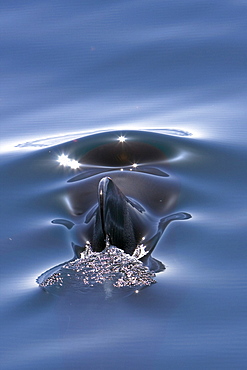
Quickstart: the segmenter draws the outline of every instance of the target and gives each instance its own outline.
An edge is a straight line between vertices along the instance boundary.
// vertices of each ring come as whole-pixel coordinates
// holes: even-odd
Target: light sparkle
[[[126,137],[122,135],[118,137],[119,142],[123,143],[124,142],[126,141]]]
[[[63,154],[59,156],[58,157],[57,162],[58,160],[59,164],[65,167],[69,167],[73,169],[76,169],[80,167],[80,163],[74,159],[70,159],[68,156],[68,155]]]

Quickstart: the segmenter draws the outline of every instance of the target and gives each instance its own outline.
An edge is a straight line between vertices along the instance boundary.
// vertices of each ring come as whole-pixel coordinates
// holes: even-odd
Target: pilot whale
[[[83,138],[62,146],[63,151],[70,153],[71,158],[76,158],[80,166],[76,175],[67,178],[67,184],[62,197],[71,215],[70,219],[57,218],[52,221],[53,224],[65,226],[69,230],[74,254],[73,258],[50,269],[38,277],[37,282],[46,291],[53,292],[53,288],[59,289],[65,286],[72,286],[82,290],[86,287],[94,287],[102,285],[108,293],[115,287],[132,289],[144,287],[154,283],[155,274],[165,269],[164,264],[156,259],[152,255],[166,228],[173,221],[190,219],[191,215],[185,212],[170,212],[175,207],[179,193],[179,187],[175,176],[169,173],[169,160],[177,154],[175,150],[164,147],[163,135],[148,133],[133,132],[121,136],[115,133],[94,135],[88,138]],[[116,143],[114,137],[128,138],[128,142],[123,141]],[[49,153],[61,152],[61,147],[55,147]]]
[[[98,187],[98,199],[97,206],[92,209],[87,215],[84,223],[87,224],[93,219],[93,226],[91,238],[89,243],[93,252],[102,252],[106,246],[106,241],[112,245],[122,250],[127,254],[132,255],[135,253],[141,261],[153,271],[156,272],[162,271],[165,267],[162,262],[156,260],[151,254],[166,228],[171,221],[178,220],[183,220],[191,218],[190,214],[184,212],[180,212],[169,215],[160,219],[157,228],[156,233],[146,240],[143,231],[143,229],[148,221],[145,215],[145,210],[142,205],[124,195],[119,188],[110,177],[105,177],[100,180]],[[56,219],[51,222],[54,224],[61,224],[70,229],[74,226],[73,222],[61,219]],[[75,257],[79,257],[84,248],[73,243]]]
[[[148,241],[142,235],[143,218],[146,211],[141,204],[125,196],[119,188],[110,177],[104,177],[99,181],[97,204],[87,215],[85,221],[86,224],[93,222],[93,229],[91,241],[82,246],[72,244],[75,253],[74,258],[66,263],[61,264],[49,270],[40,276],[37,281],[41,287],[47,289],[54,285],[57,287],[62,286],[66,275],[70,279],[74,275],[73,279],[79,281],[83,284],[92,286],[95,284],[104,283],[104,287],[107,286],[109,296],[109,281],[112,281],[111,287],[142,287],[150,285],[155,282],[154,278],[156,273],[165,269],[164,264],[151,256],[151,254],[166,228],[171,221],[189,219],[191,215],[184,212],[175,213],[160,219],[156,232]],[[56,219],[52,221],[55,224],[61,224],[71,229],[75,226],[71,221],[60,219]],[[91,269],[90,274],[86,273],[89,265]],[[70,273],[66,272],[70,269]]]

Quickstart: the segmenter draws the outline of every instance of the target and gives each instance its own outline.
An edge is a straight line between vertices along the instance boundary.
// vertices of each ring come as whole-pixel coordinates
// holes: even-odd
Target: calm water
[[[246,369],[247,360],[246,231],[246,140],[247,136],[246,119],[246,24],[247,6],[246,1],[170,1],[70,2],[6,2],[2,4],[0,18],[3,31],[1,42],[1,213],[0,259],[1,269],[1,368],[5,370],[24,369],[116,369],[199,369]],[[125,135],[127,144],[134,134],[136,142],[146,142],[156,146],[167,155],[162,165],[175,181],[176,199],[171,212],[189,212],[191,220],[171,222],[152,255],[168,267],[156,277],[157,283],[131,296],[107,300],[92,293],[56,295],[43,292],[36,283],[37,276],[52,267],[73,257],[71,245],[74,235],[61,226],[50,223],[55,218],[73,218],[66,199],[75,189],[69,190],[67,180],[78,174],[80,170],[58,165],[58,156],[64,153],[77,160],[76,153],[117,139],[118,135]],[[101,175],[97,175],[94,183],[84,188],[79,201],[91,196]],[[140,183],[133,183],[134,197],[143,199]]]

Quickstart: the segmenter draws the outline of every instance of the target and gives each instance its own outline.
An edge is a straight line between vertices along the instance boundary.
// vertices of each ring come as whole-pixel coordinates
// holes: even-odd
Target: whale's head
[[[146,211],[142,207],[125,196],[119,188],[110,177],[105,177],[100,180],[98,187],[98,207],[95,214],[95,219],[92,243],[91,242],[93,250],[100,252],[105,248],[106,240],[111,244],[123,250],[128,254],[132,255],[137,245],[140,241],[142,221],[142,214]]]

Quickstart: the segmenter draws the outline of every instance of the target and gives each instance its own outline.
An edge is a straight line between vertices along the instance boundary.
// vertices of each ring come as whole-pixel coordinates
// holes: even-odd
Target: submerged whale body
[[[66,197],[74,221],[57,218],[51,223],[64,225],[72,233],[74,256],[72,260],[54,267],[42,274],[37,280],[38,284],[45,290],[53,293],[63,288],[82,290],[94,287],[102,288],[107,298],[112,295],[113,289],[118,288],[131,290],[148,286],[154,283],[155,274],[165,269],[163,263],[152,257],[152,253],[167,226],[171,221],[188,219],[192,216],[185,212],[167,213],[172,209],[178,198],[178,188],[177,183],[164,167],[165,155],[159,148],[146,143],[133,141],[127,145],[111,143],[105,143],[103,139],[101,146],[96,139],[97,145],[82,155],[80,153],[81,173],[67,179],[68,187]],[[79,156],[80,145],[76,144],[75,153]]]

